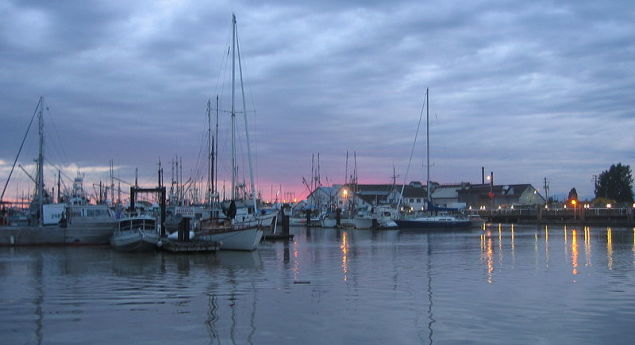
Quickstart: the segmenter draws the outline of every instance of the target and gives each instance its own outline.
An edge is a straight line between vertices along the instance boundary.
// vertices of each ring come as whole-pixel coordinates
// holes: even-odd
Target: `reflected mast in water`
[[[428,310],[428,316],[429,320],[428,325],[428,334],[429,344],[432,345],[433,341],[433,333],[432,324],[435,323],[435,319],[433,317],[432,307],[433,307],[432,291],[432,287],[431,282],[432,278],[431,269],[432,269],[431,262],[431,246],[430,235],[428,232],[427,237],[427,256],[428,260],[427,262],[428,284],[428,297],[429,301]]]

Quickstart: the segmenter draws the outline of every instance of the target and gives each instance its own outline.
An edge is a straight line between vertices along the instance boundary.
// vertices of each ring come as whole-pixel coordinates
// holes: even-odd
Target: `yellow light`
[[[572,205],[575,206],[577,205],[577,199],[576,201],[575,199],[571,201]]]
[[[348,196],[348,190],[346,189],[344,189],[342,193],[343,197],[347,198],[346,197]]]

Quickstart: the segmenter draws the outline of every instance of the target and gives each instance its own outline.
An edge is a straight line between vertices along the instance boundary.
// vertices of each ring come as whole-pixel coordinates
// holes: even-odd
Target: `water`
[[[215,254],[177,255],[165,253],[129,254],[113,252],[107,247],[0,248],[0,344],[8,344],[428,344],[632,344],[635,333],[635,229],[618,228],[548,227],[500,225],[466,232],[432,233],[348,231],[294,228],[294,243],[264,243],[253,253],[221,252]]]

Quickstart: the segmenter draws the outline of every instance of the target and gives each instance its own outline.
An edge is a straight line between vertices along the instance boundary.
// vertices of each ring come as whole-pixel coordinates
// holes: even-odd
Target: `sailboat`
[[[407,219],[396,219],[395,221],[399,228],[417,229],[426,230],[436,229],[440,230],[445,229],[467,229],[471,227],[471,220],[462,218],[449,214],[444,210],[434,206],[431,197],[430,168],[430,156],[429,133],[429,90],[426,88],[426,147],[427,169],[427,187],[426,185],[427,195],[426,202],[429,213],[435,212],[437,214]]]
[[[258,208],[249,136],[244,89],[242,82],[242,70],[240,58],[240,51],[237,40],[237,29],[236,18],[233,13],[232,18],[232,64],[231,119],[232,177],[231,196],[225,213],[226,217],[213,217],[201,220],[195,235],[198,239],[220,242],[220,250],[255,250],[258,246],[263,235],[264,226],[270,226],[273,219],[272,215],[259,213]],[[236,80],[236,59],[237,51],[240,76],[245,133],[249,168],[251,200],[247,200],[246,196],[241,201],[238,195],[236,147],[236,111],[235,102]]]

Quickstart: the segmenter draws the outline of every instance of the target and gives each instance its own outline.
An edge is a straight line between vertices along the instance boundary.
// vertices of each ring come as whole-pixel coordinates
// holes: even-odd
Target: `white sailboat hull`
[[[236,250],[251,251],[256,249],[262,238],[263,230],[257,227],[252,227],[254,228],[228,231],[198,236],[200,239],[219,242],[221,250]]]

